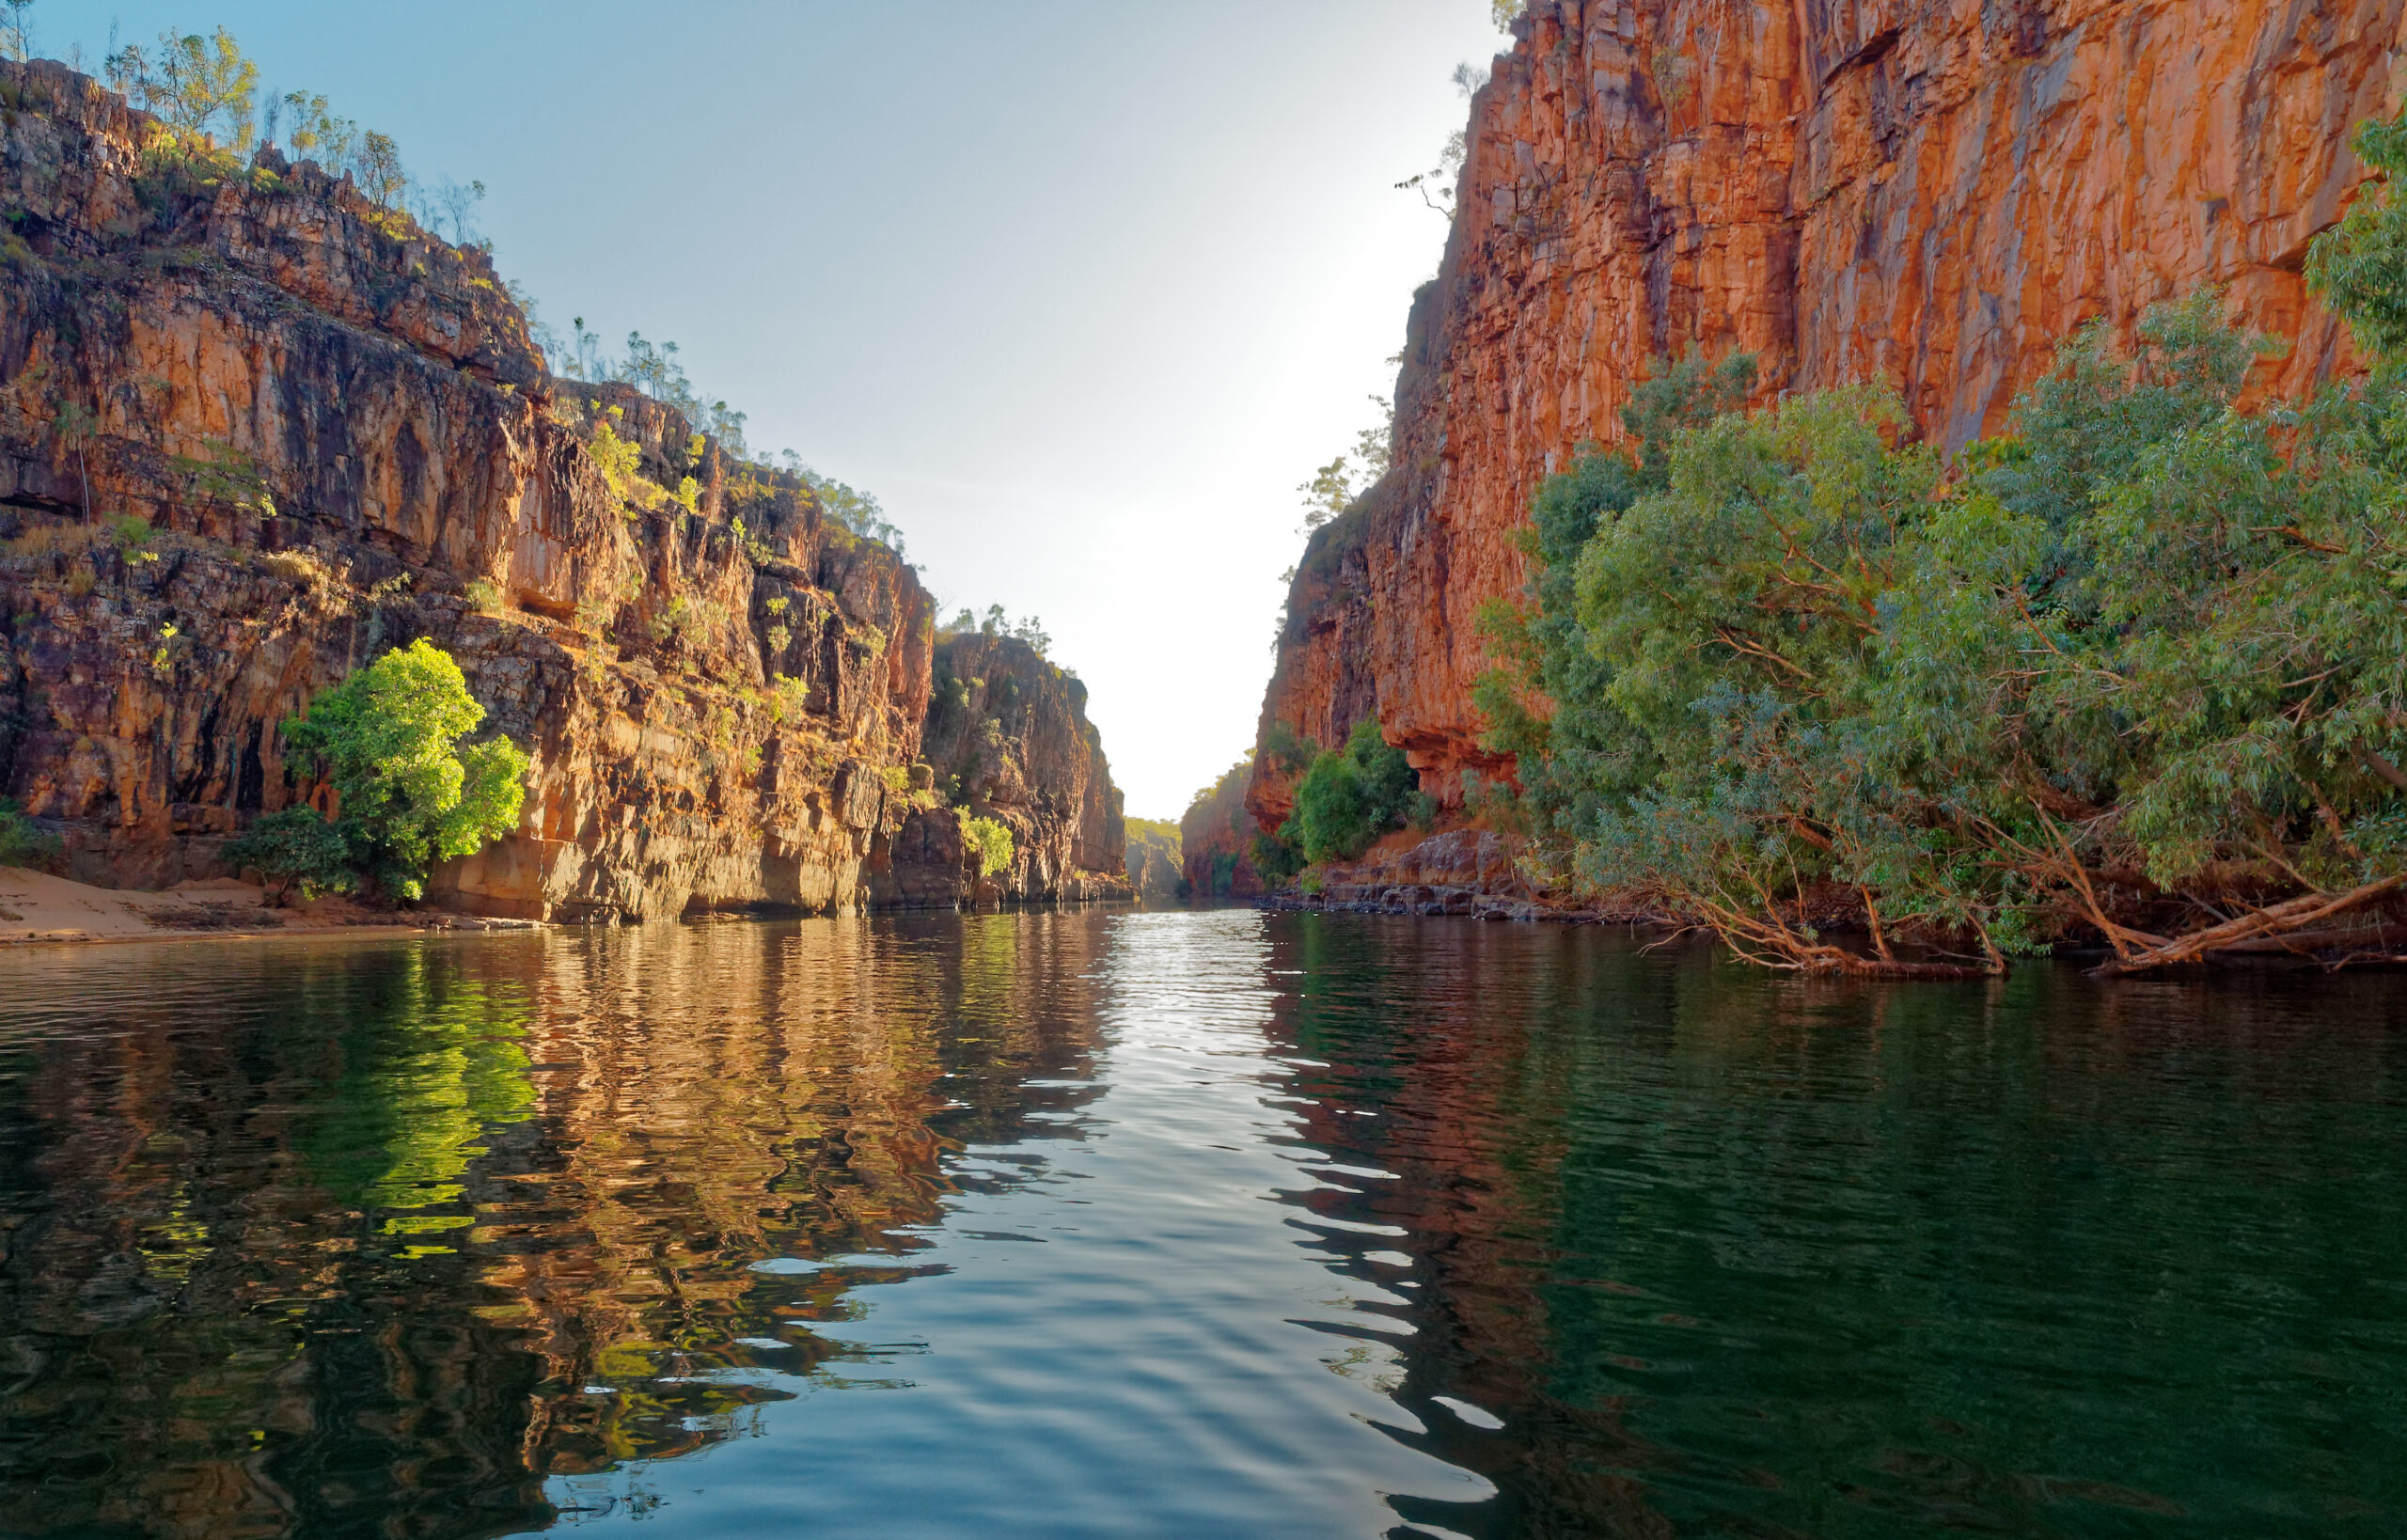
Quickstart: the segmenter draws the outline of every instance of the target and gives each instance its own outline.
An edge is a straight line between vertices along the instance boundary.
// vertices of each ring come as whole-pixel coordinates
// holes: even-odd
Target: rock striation
[[[1471,687],[1489,665],[1475,621],[1483,602],[1521,592],[1526,568],[1513,539],[1535,485],[1585,444],[1619,438],[1619,412],[1654,360],[1690,350],[1755,353],[1766,396],[1872,379],[1896,388],[1925,437],[1949,448],[2002,427],[2012,397],[2048,367],[2054,342],[2095,317],[2128,332],[2149,304],[2220,283],[2238,320],[2291,344],[2261,366],[2260,389],[2296,393],[2354,367],[2344,337],[2306,298],[2301,271],[2308,241],[2337,219],[2364,172],[2345,145],[2355,122],[2397,111],[2403,0],[2336,0],[2312,7],[2257,0],[1830,0],[1773,8],[1718,0],[1533,0],[1472,108],[1454,226],[1439,275],[1413,303],[1397,391],[1392,470],[1350,513],[1316,533],[1297,576],[1262,720],[1329,746],[1374,715],[1443,803],[1459,804],[1464,769],[1508,770],[1480,746]],[[1287,775],[1260,755],[1251,802],[1266,827],[1285,815]]]
[[[448,245],[313,165],[178,152],[148,115],[59,64],[0,67],[0,788],[64,839],[69,874],[111,886],[158,887],[219,873],[218,845],[256,815],[319,794],[281,755],[276,724],[385,647],[427,636],[457,656],[489,720],[534,756],[521,830],[434,875],[430,900],[461,910],[539,919],[641,919],[721,909],[842,910],[863,901],[862,865],[915,811],[907,778],[929,711],[936,644],[928,595],[900,558],[831,520],[801,480],[732,457],[671,409],[624,387],[554,380],[485,253]],[[1107,773],[1089,729],[1092,815],[1030,857],[1032,887],[1076,869],[1117,872]],[[635,447],[632,470],[596,456],[613,439]]]
[[[921,744],[924,763],[913,766],[906,791],[914,804],[890,838],[881,838],[872,855],[870,886],[873,901],[889,905],[946,907],[983,902],[1078,901],[1129,898],[1122,794],[1111,783],[1099,732],[1085,717],[1086,686],[1016,637],[969,631],[946,636],[936,644]],[[987,877],[965,836],[965,822],[973,816],[995,820],[1012,831],[1014,852],[1010,866]]]

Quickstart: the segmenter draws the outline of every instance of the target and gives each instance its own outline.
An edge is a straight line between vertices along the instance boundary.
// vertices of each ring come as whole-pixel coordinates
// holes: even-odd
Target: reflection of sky
[[[946,1163],[958,1186],[939,1223],[919,1228],[910,1286],[857,1293],[857,1317],[814,1328],[841,1352],[784,1388],[799,1400],[750,1408],[745,1433],[697,1456],[554,1483],[553,1496],[574,1521],[640,1516],[658,1533],[1311,1535],[1377,1534],[1396,1522],[1384,1493],[1474,1502],[1487,1484],[1400,1442],[1419,1428],[1389,1395],[1400,1381],[1405,1282],[1389,1227],[1296,1207],[1306,1195],[1343,1194],[1385,1173],[1334,1163],[1297,1139],[1284,1069],[1262,1035],[1274,1000],[1258,915],[1114,916],[1098,967],[1105,1040],[1085,1103],[1004,1144],[971,1144]]]

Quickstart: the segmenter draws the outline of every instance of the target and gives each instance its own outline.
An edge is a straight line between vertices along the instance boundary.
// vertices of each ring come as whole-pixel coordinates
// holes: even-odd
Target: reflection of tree
[[[940,1218],[956,1139],[1011,1138],[1031,1110],[1075,1108],[1093,1036],[1093,926],[1067,916],[702,926],[448,944],[325,944],[188,954],[152,1009],[124,1007],[98,1030],[74,998],[93,978],[46,977],[83,1030],[32,1040],[0,1025],[0,1494],[15,1500],[8,1521],[55,1530],[107,1524],[203,1536],[332,1531],[371,1522],[392,1532],[493,1533],[544,1522],[543,1478],[704,1445],[849,1350],[818,1330],[860,1314],[859,1288],[912,1277],[913,1228]],[[798,1272],[754,1271],[776,1257],[802,1259]]]
[[[2379,981],[2098,988],[2066,971],[2033,968],[2002,982],[1874,987],[1762,979],[1686,950],[1645,954],[1595,933],[1305,919],[1274,925],[1275,966],[1306,968],[1275,1029],[1328,1068],[1298,1068],[1312,1141],[1399,1178],[1307,1200],[1332,1216],[1401,1224],[1410,1234],[1364,1243],[1416,1257],[1404,1402],[1424,1411],[1432,1450],[1498,1481],[1496,1510],[1476,1520],[1400,1507],[1465,1532],[1934,1532],[1960,1522],[2025,1532],[2073,1532],[2077,1515],[2190,1513],[2207,1533],[2265,1532],[2226,1507],[2232,1483],[2407,1506],[2394,1417],[2324,1418],[2318,1405],[2384,1359],[2362,1358],[2366,1257],[2407,1252],[2407,1188],[2396,1180],[2396,1108],[2407,1072]],[[1420,1398],[1455,1395],[1503,1417],[1502,1435],[1471,1435]]]

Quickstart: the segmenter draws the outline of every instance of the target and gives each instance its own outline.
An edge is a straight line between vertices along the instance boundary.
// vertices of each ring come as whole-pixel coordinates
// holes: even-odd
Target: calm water
[[[0,1533],[452,1537],[644,1524],[643,1536],[2400,1535],[2407,1523],[2407,984],[2374,976],[2100,986],[2043,967],[2001,985],[1808,986],[1584,930],[1224,911],[946,917],[506,936],[111,947],[0,957]]]

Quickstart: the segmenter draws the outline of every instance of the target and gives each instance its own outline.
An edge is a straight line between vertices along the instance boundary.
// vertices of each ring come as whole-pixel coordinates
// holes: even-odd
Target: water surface
[[[2045,967],[1997,985],[1804,985],[1600,932],[1428,919],[1122,911],[96,948],[0,957],[0,1533],[101,1536],[482,1536],[641,1522],[653,1536],[2388,1535],[2407,1532],[2407,1032],[2392,979],[2274,975],[2105,987]]]

